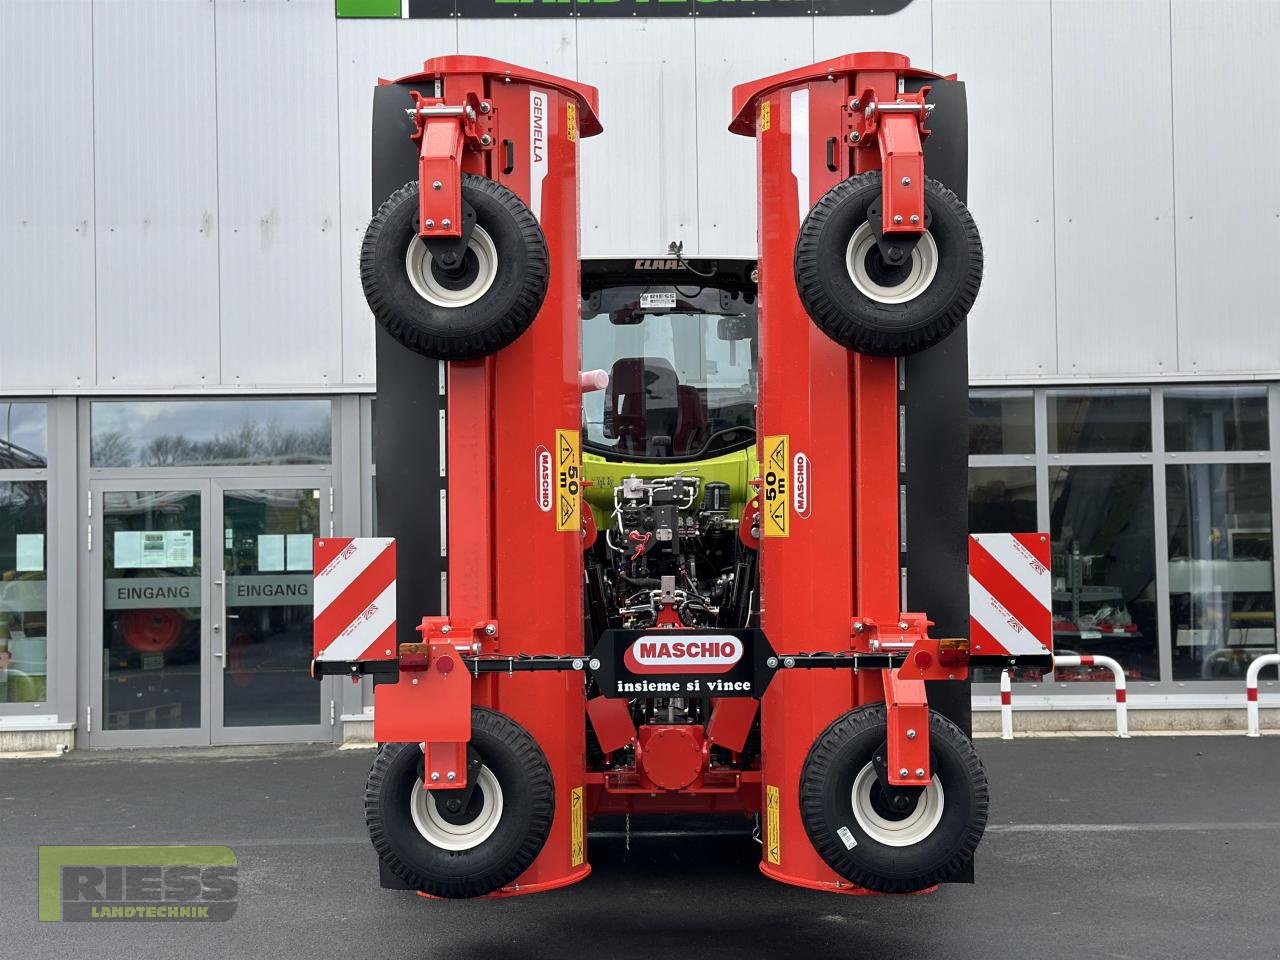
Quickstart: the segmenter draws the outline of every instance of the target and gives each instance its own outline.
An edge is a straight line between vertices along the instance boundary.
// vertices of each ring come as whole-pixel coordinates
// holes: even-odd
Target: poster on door
[[[164,531],[117,531],[114,535],[114,565],[116,569],[145,568],[191,568],[194,564],[194,536],[192,530],[168,530]]]

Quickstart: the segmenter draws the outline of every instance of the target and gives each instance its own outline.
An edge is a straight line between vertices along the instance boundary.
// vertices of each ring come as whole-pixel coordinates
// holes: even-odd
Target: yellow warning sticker
[[[566,134],[569,142],[576,142],[577,138],[577,128],[576,105],[575,101],[569,100],[566,105]]]
[[[580,503],[581,471],[580,438],[578,430],[556,430],[555,454],[556,474],[556,530],[562,532],[569,531],[580,534],[581,528]]]
[[[763,535],[767,537],[789,537],[789,509],[790,498],[789,475],[790,464],[789,447],[789,435],[765,436],[763,443],[764,452],[762,501]]]
[[[585,860],[584,840],[583,787],[578,787],[571,790],[571,866],[580,866]]]
[[[767,98],[761,102],[759,116],[759,132],[763,133],[769,130],[771,125],[771,103]]]
[[[766,785],[766,856],[768,862],[775,865],[780,864],[780,795],[779,790],[776,786]]]

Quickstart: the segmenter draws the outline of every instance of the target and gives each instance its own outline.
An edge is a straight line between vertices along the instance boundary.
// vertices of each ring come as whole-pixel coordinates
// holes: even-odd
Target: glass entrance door
[[[312,540],[331,531],[328,481],[291,480],[287,481],[215,481],[212,487],[219,560],[213,585],[213,661],[212,678],[213,742],[218,743],[329,739],[332,730],[328,690],[331,681],[318,682],[309,675],[312,652]]]
[[[90,527],[87,545],[95,576],[95,662],[91,674],[92,691],[87,719],[91,745],[201,744],[209,742],[209,702],[207,693],[208,587],[202,572],[207,569],[208,483],[201,481],[147,483],[145,489],[108,482],[96,483],[91,491]]]
[[[193,745],[330,739],[332,735],[331,678],[319,683],[309,676],[312,647],[312,539],[331,532],[330,481],[303,477],[275,480],[92,481],[88,556],[94,575],[90,600],[94,614],[93,661],[87,721],[91,746]]]

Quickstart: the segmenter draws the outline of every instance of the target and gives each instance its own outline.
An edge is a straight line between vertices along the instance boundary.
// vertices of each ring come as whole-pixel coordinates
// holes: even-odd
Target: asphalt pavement
[[[377,886],[375,857],[364,833],[360,795],[372,752],[313,747],[74,753],[61,758],[0,760],[0,958],[21,958],[238,958],[520,960],[644,957],[890,960],[1028,958],[1280,959],[1280,738],[1212,737],[979,740],[992,788],[991,822],[978,854],[976,885],[947,885],[933,895],[859,898],[805,891],[773,883],[758,873],[759,847],[747,836],[671,837],[592,838],[589,853],[594,873],[583,883],[564,890],[498,901],[436,902]],[[44,844],[132,844],[199,843],[230,845],[239,859],[240,902],[232,919],[222,923],[37,922],[37,846]]]

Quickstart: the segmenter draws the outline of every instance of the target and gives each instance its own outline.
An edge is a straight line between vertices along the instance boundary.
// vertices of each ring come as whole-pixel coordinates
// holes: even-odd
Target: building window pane
[[[47,406],[42,402],[0,401],[0,469],[42,468],[47,466]]]
[[[1037,531],[1035,468],[1029,467],[970,467],[968,474],[968,529],[970,533],[1016,533]]]
[[[328,399],[252,400],[237,399],[186,401],[94,401],[91,410],[91,467],[145,467],[322,464],[331,463],[331,403]]]
[[[1166,467],[1169,550],[1169,578],[1174,680],[1242,678],[1252,658],[1277,650],[1273,573],[1273,541],[1268,464],[1186,464]]]
[[[1234,387],[1172,388],[1166,390],[1164,396],[1165,440],[1167,449],[1173,451],[1219,451],[1264,450],[1268,448],[1267,391],[1265,386]]]
[[[47,700],[47,569],[46,536],[47,514],[46,485],[43,481],[0,482],[0,704],[40,702]]]
[[[1050,392],[1047,405],[1049,452],[1059,454],[1113,452],[1145,452],[1151,450],[1150,395],[1147,389],[1126,390]]]
[[[1050,468],[1050,492],[1055,653],[1107,655],[1120,662],[1130,679],[1159,680],[1154,543],[1153,475],[1150,466],[1081,465]],[[1054,677],[1059,681],[1105,679],[1110,673],[1084,668],[1058,671]]]
[[[1032,391],[1022,391],[973,391],[969,398],[969,451],[970,455],[1034,454],[1034,407]]]

